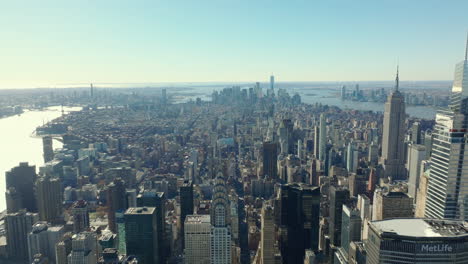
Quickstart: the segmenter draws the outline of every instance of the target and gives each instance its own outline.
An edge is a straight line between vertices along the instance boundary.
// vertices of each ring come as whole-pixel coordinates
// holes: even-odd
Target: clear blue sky
[[[143,82],[266,81],[273,71],[278,81],[344,81],[393,80],[396,65],[399,60],[401,80],[452,80],[455,63],[463,59],[466,35],[468,28],[468,0],[437,1],[425,0],[387,0],[358,1],[354,0],[316,0],[300,1],[250,0],[240,1],[216,0],[120,1],[116,0],[38,1],[0,1],[0,88],[45,86],[68,83],[111,82]]]

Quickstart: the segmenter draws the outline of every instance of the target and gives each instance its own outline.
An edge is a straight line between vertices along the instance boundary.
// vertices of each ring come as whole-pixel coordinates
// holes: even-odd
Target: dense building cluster
[[[39,129],[43,135],[44,165],[37,169],[25,162],[6,173],[7,212],[3,219],[6,243],[0,245],[0,254],[6,263],[50,263],[62,264],[131,263],[155,264],[164,263],[255,263],[259,264],[282,263],[468,263],[468,215],[467,211],[468,177],[465,150],[468,114],[468,63],[467,58],[457,66],[450,107],[437,113],[436,121],[408,118],[405,112],[405,97],[399,90],[399,75],[397,71],[395,87],[387,98],[384,114],[370,111],[345,110],[320,104],[303,104],[299,95],[290,96],[285,89],[276,89],[273,75],[266,90],[258,82],[250,88],[232,87],[213,92],[211,101],[198,100],[179,104],[170,103],[165,89],[157,101],[131,95],[125,104],[114,103],[106,107],[99,107],[99,98],[93,101],[96,106],[66,115]],[[53,149],[53,139],[63,141],[63,148]]]

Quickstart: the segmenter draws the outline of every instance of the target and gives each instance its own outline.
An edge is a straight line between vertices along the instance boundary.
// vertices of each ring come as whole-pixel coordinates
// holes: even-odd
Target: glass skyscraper
[[[468,155],[464,153],[467,144],[468,106],[468,68],[467,53],[465,53],[465,59],[456,65],[452,93],[451,101],[449,109],[438,111],[436,115],[436,123],[433,135],[433,141],[431,157],[431,164],[425,212],[425,216],[431,218],[440,218],[461,219],[468,220]]]

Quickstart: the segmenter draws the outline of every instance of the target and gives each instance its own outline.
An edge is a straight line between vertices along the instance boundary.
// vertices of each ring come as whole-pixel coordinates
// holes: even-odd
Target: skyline
[[[263,1],[250,2],[210,1],[198,2],[186,1],[133,3],[102,1],[95,3],[63,3],[59,1],[46,1],[39,3],[30,3],[26,6],[16,2],[5,3],[0,19],[4,40],[0,55],[3,62],[0,67],[0,88],[23,88],[52,87],[66,83],[183,83],[228,82],[247,83],[266,80],[272,72],[279,82],[337,82],[392,81],[395,65],[400,64],[402,81],[453,80],[454,65],[463,59],[467,26],[465,12],[468,5],[465,1],[453,1],[449,6],[439,1],[378,3],[363,1],[358,5],[341,1],[322,3],[312,3],[301,1],[286,4]]]

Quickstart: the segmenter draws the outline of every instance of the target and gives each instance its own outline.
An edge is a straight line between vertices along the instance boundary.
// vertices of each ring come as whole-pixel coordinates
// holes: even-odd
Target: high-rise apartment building
[[[44,136],[42,139],[43,145],[43,152],[44,162],[46,163],[54,159],[53,142],[53,141],[52,137],[48,136]]]
[[[37,212],[37,205],[36,198],[34,194],[34,184],[36,180],[36,166],[31,166],[26,162],[22,162],[18,166],[13,168],[5,174],[6,178],[6,189],[14,188],[19,196],[20,194],[22,205],[21,203],[21,208],[25,208],[29,212]]]
[[[31,213],[24,210],[19,211],[14,213],[10,213],[6,215],[5,220],[5,227],[7,240],[8,250],[8,254],[11,259],[15,259],[25,261],[29,259],[28,242],[27,238],[32,229],[33,225],[37,222],[39,218],[37,213]]]
[[[468,155],[465,151],[468,122],[468,40],[464,60],[456,65],[454,79],[452,89],[452,95],[449,109],[445,110],[439,110],[436,115],[436,122],[432,136],[433,140],[431,154],[431,163],[427,196],[425,211],[425,216],[429,218],[447,219],[459,219],[468,220]]]
[[[212,228],[211,224],[210,215],[187,215],[185,222],[185,238],[184,263],[189,264],[210,264],[211,256],[211,234]]]
[[[48,258],[51,263],[56,263],[56,253],[55,248],[56,244],[60,241],[64,233],[64,226],[50,226],[45,222],[38,222],[33,225],[31,232],[28,235],[28,245],[29,259],[32,264],[35,255],[40,254]]]
[[[125,210],[127,207],[127,201],[125,184],[123,180],[119,178],[117,178],[107,186],[107,195],[108,217],[108,221],[109,229],[114,233],[116,233],[116,221],[115,216],[117,211]]]
[[[72,249],[70,253],[67,258],[68,264],[93,264],[97,263],[98,257],[98,251],[97,247],[98,247],[96,234],[92,232],[82,232],[77,234],[73,235],[72,240]]]
[[[382,163],[384,167],[384,176],[393,180],[406,180],[405,157],[404,143],[405,129],[405,108],[404,97],[399,90],[399,75],[397,70],[395,89],[388,97],[385,107],[383,126],[382,151]]]
[[[58,223],[63,221],[62,214],[62,209],[63,197],[61,185],[59,178],[53,178],[46,176],[38,179],[36,183],[36,192],[38,207],[38,211],[40,220],[52,223]]]

